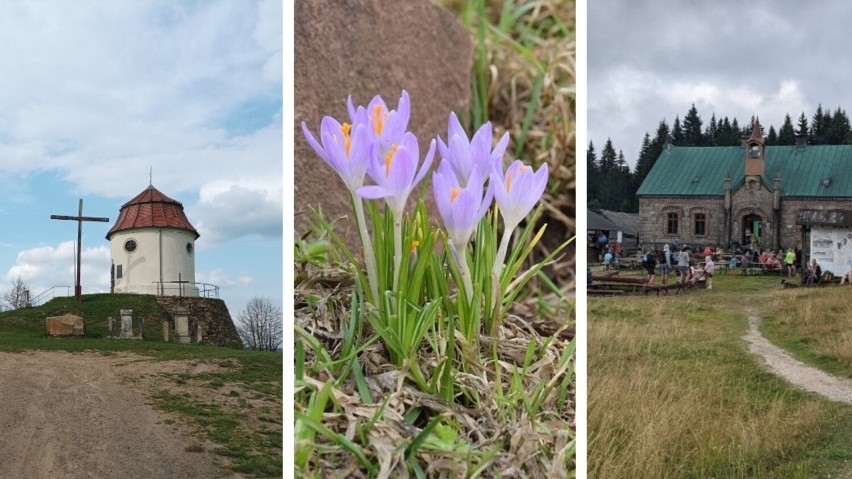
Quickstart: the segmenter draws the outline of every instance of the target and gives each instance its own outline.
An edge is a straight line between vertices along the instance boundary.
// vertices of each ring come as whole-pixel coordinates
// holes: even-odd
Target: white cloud
[[[5,274],[6,283],[12,283],[19,278],[29,285],[32,298],[54,287],[64,287],[59,289],[63,295],[69,287],[72,295],[75,281],[75,245],[73,241],[67,241],[54,246],[41,246],[21,251],[17,254],[15,263]],[[110,288],[110,263],[109,248],[105,246],[94,248],[84,248],[81,255],[81,281],[84,293],[108,292]]]
[[[270,238],[277,238],[281,236],[283,215],[281,181],[277,178],[251,178],[238,182],[230,183],[226,181],[215,182],[204,185],[200,193],[200,201],[188,210],[201,236],[198,246],[205,247],[237,238],[255,235]]]
[[[64,178],[79,186],[81,193],[123,197],[146,186],[148,167],[153,167],[155,184],[170,192],[197,190],[205,183],[249,169],[273,175],[280,171],[281,155],[280,101],[281,89],[281,6],[275,0],[256,3],[229,1],[178,3],[163,0],[152,2],[42,3],[0,3],[0,55],[4,60],[4,70],[16,73],[0,77],[0,158],[6,171],[21,173],[36,170],[57,169],[65,172]],[[236,135],[227,126],[245,104],[258,102],[269,104],[271,117],[250,119],[259,130]]]
[[[221,287],[224,286],[246,286],[251,284],[254,280],[252,276],[244,272],[239,273],[237,276],[233,277],[223,269],[218,269],[210,271],[196,273],[196,282],[214,284]]]

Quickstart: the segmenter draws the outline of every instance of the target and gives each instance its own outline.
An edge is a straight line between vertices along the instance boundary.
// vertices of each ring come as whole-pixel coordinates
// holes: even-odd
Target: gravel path
[[[852,380],[837,377],[803,363],[771,343],[761,335],[758,329],[761,320],[751,311],[747,311],[749,318],[749,330],[743,338],[750,343],[749,348],[752,353],[761,356],[764,360],[769,370],[802,389],[819,394],[831,400],[852,404]]]
[[[121,355],[72,354],[65,352],[29,352],[25,353],[0,353],[0,478],[48,478],[53,479],[104,478],[216,478],[233,476],[215,466],[215,457],[209,453],[186,452],[187,447],[201,441],[181,434],[176,426],[164,423],[166,416],[147,405],[147,389],[139,384],[142,375],[159,366],[139,356]]]

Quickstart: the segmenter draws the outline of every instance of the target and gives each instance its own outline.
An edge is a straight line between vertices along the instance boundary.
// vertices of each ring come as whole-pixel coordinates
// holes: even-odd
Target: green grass
[[[42,306],[0,313],[0,352],[20,352],[34,350],[81,352],[87,351],[108,355],[124,352],[136,353],[159,361],[180,360],[215,364],[220,367],[216,372],[171,374],[158,373],[161,388],[152,396],[154,407],[172,413],[195,436],[212,441],[217,445],[213,452],[228,459],[228,467],[237,472],[253,477],[278,477],[283,467],[281,415],[283,358],[281,354],[225,348],[208,345],[163,343],[161,334],[160,311],[155,297],[143,295],[97,294],[83,296],[80,304],[69,298],[56,298]],[[146,318],[146,339],[141,341],[107,338],[107,317],[120,318],[120,309],[133,309],[134,324],[141,317]],[[46,334],[45,318],[67,313],[80,315],[86,323],[86,335],[82,337],[50,337]],[[204,452],[204,445],[197,444],[187,447],[187,452]],[[212,393],[202,396],[193,394],[193,385]],[[175,423],[175,419],[165,419],[166,425]]]
[[[849,300],[849,286],[838,286],[777,291],[766,302],[767,314],[763,317],[764,321],[761,330],[764,335],[802,361],[836,375],[852,378],[852,304]]]
[[[758,358],[750,354],[742,337],[747,329],[746,307],[758,314],[771,310],[781,287],[779,277],[746,277],[722,274],[714,277],[714,290],[692,290],[680,295],[589,299],[589,477],[729,477],[752,478],[822,477],[848,471],[848,463],[852,458],[852,409],[803,392],[764,370]],[[807,293],[798,300],[809,301]]]

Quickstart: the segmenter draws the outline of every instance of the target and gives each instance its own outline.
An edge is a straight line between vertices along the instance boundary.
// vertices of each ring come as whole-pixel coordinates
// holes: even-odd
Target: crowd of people
[[[665,244],[661,250],[652,248],[644,252],[640,249],[638,253],[643,267],[647,273],[647,284],[654,285],[659,270],[662,286],[668,286],[670,275],[675,275],[675,283],[686,283],[692,285],[705,280],[707,290],[712,288],[712,280],[716,270],[716,262],[724,253],[721,248],[704,247],[700,253],[696,253],[687,245],[679,245],[676,240],[671,245]],[[798,277],[801,273],[802,283],[809,285],[820,283],[823,273],[820,266],[815,259],[802,268],[803,254],[801,248],[780,249],[776,251],[759,249],[750,245],[744,248],[739,248],[731,254],[729,266],[734,269],[743,268],[759,268],[771,271],[777,271],[790,277]],[[605,270],[618,269],[623,261],[623,250],[619,242],[610,243],[602,234],[596,241],[596,249],[599,249]],[[852,269],[842,276],[841,284],[852,282]]]
[[[668,286],[670,273],[676,272],[675,284],[682,283],[693,285],[700,281],[705,281],[708,289],[712,289],[712,279],[715,272],[715,263],[713,259],[714,252],[708,245],[698,258],[703,257],[703,262],[696,260],[689,245],[665,244],[661,252],[654,247],[644,254],[642,258],[642,263],[648,274],[648,284],[653,285],[655,281],[657,264],[660,264],[661,286]]]

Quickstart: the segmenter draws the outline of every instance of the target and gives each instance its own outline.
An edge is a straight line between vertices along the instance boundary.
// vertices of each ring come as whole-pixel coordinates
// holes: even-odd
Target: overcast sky
[[[852,19],[852,2],[834,1],[801,2],[797,1],[731,1],[596,0],[588,2],[588,132],[598,154],[609,137],[617,150],[621,149],[632,168],[635,164],[644,134],[648,132],[653,138],[660,120],[665,119],[671,128],[676,116],[683,117],[694,102],[702,121],[702,129],[706,128],[712,116],[737,118],[741,127],[756,115],[768,134],[770,124],[778,130],[788,112],[794,124],[803,111],[810,121],[819,103],[833,112],[838,106],[849,113],[852,108],[852,59],[849,24]]]
[[[196,243],[196,281],[218,284],[233,316],[252,295],[267,296],[280,306],[282,290],[282,184],[282,9],[280,0],[188,1],[10,1],[0,2],[0,56],[3,64],[0,79],[0,236],[0,275],[7,285],[19,277],[29,283],[33,296],[54,285],[73,285],[73,242],[76,238],[76,222],[49,220],[51,214],[76,215],[78,197],[84,200],[84,216],[110,217],[110,223],[84,223],[82,280],[84,293],[109,291],[109,245],[104,236],[118,216],[120,206],[148,187],[150,170],[155,188],[183,203],[189,220],[202,235]]]

